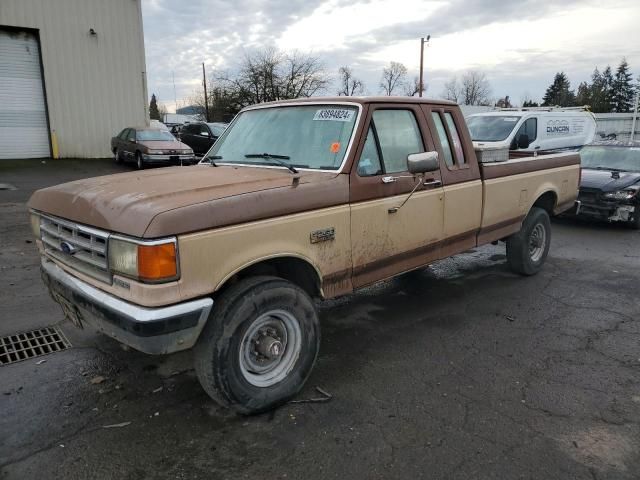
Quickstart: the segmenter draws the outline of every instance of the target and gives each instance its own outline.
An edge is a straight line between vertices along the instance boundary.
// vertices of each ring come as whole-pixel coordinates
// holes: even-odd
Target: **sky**
[[[367,95],[381,94],[379,83],[383,68],[392,61],[401,62],[408,68],[408,81],[419,75],[420,38],[430,35],[431,39],[425,49],[424,70],[427,97],[441,97],[445,82],[471,69],[484,73],[489,81],[494,100],[508,95],[516,105],[526,98],[540,100],[556,72],[565,71],[573,88],[588,79],[596,66],[601,70],[609,64],[615,69],[625,56],[636,80],[640,74],[640,0],[518,0],[296,0],[189,0],[142,0],[149,96],[154,92],[170,112],[174,111],[176,98],[179,107],[189,103],[189,98],[201,87],[203,61],[209,73],[235,71],[246,55],[265,47],[275,47],[286,52],[300,51],[320,58],[328,74],[336,79],[339,66],[350,66],[357,77],[364,81]],[[338,89],[332,84],[324,94],[334,95]]]

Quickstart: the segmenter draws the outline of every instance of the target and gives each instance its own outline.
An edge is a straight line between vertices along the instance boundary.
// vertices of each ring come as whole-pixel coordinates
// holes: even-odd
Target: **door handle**
[[[382,178],[382,183],[389,184],[389,183],[393,183],[397,181],[397,178],[392,176],[385,176],[383,177]]]
[[[438,187],[442,185],[442,184],[441,180],[437,179],[434,179],[426,181],[422,184],[425,186],[429,186]]]

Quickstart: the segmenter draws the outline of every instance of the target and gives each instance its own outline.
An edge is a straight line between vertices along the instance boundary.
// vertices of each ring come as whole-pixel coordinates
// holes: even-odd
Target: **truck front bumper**
[[[42,277],[54,300],[61,305],[66,317],[80,328],[88,325],[128,346],[147,354],[167,354],[193,347],[206,322],[213,305],[212,298],[203,298],[169,306],[153,308],[143,307],[126,302],[104,292],[71,275],[51,261],[45,258],[41,264]]]

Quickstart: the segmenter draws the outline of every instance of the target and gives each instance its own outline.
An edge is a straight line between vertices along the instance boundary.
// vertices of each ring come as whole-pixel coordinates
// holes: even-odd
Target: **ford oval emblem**
[[[67,242],[64,241],[60,243],[60,247],[62,252],[68,255],[72,255],[76,253],[76,249],[74,246]]]

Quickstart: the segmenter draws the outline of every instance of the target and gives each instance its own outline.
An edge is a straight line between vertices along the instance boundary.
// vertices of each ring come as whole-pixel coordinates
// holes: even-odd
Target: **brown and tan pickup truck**
[[[30,200],[32,226],[42,253],[42,275],[52,295],[76,326],[88,325],[144,353],[163,354],[194,348],[196,372],[205,390],[217,401],[242,413],[257,413],[286,402],[301,389],[318,355],[320,331],[314,300],[335,297],[488,242],[505,241],[508,263],[515,272],[532,276],[543,266],[550,244],[550,216],[574,206],[580,175],[580,156],[569,153],[518,158],[480,165],[459,107],[453,103],[412,98],[360,98],[338,97],[286,101],[250,107],[240,113],[198,166],[126,173],[77,181],[37,191]]]

